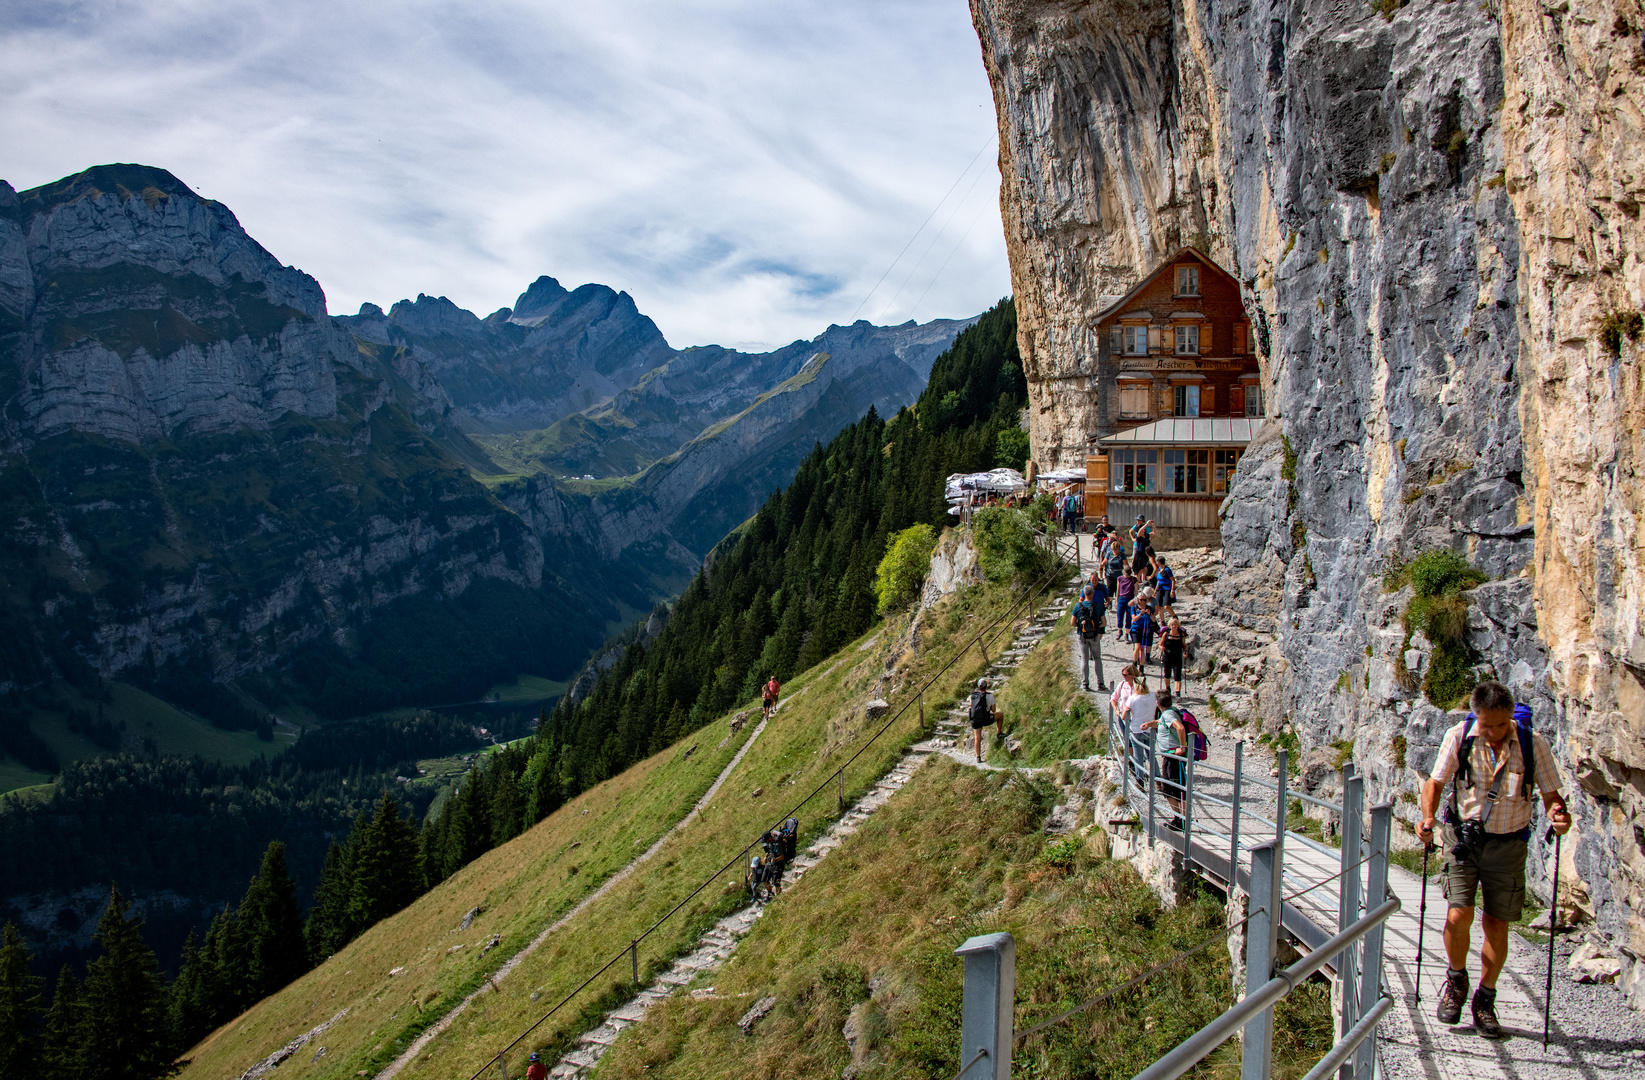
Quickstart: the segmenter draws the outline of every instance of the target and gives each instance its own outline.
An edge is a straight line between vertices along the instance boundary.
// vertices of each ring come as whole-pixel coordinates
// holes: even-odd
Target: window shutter
[[[1110,351],[1111,355],[1119,355],[1123,350],[1123,341],[1122,337],[1123,329],[1119,324],[1115,324],[1110,329]]]
[[[1245,414],[1245,391],[1243,386],[1236,384],[1230,388],[1230,398],[1229,407],[1231,415],[1240,416]]]
[[[1162,327],[1153,326],[1148,328],[1148,334],[1150,349],[1155,350],[1159,350],[1163,348]]]
[[[1244,354],[1247,350],[1247,338],[1248,328],[1246,324],[1240,323],[1234,326],[1233,350],[1234,354]]]
[[[1201,388],[1200,409],[1199,416],[1215,416],[1215,388],[1211,386],[1205,386]]]
[[[1208,354],[1212,352],[1212,325],[1208,322],[1201,324],[1199,335],[1199,352],[1203,354]]]

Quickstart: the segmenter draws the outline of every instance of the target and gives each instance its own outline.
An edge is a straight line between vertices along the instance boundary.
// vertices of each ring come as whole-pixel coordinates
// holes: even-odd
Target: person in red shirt
[[[774,674],[763,687],[762,696],[763,718],[768,719],[770,714],[777,704],[780,690],[780,685]]]
[[[529,1064],[525,1074],[526,1080],[547,1080],[548,1072],[546,1067],[540,1059],[540,1053],[532,1052],[529,1058]]]

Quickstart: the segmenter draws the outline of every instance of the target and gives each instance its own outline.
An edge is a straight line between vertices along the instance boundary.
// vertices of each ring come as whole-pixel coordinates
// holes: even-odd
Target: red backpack
[[[1186,709],[1177,709],[1185,731],[1192,739],[1194,759],[1202,761],[1207,759],[1209,755],[1209,743],[1207,738],[1193,714]]]

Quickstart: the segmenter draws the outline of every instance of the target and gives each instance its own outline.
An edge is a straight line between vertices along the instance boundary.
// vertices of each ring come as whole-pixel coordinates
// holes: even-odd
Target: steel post
[[[1354,774],[1354,766],[1350,763],[1343,768],[1343,815],[1340,833],[1342,844],[1340,861],[1338,931],[1345,929],[1359,919],[1361,871],[1360,867],[1363,824],[1363,778]],[[1359,947],[1349,947],[1334,959],[1340,1008],[1338,1027],[1339,1038],[1345,1037],[1359,1021],[1357,965]],[[1341,1067],[1338,1080],[1354,1080],[1354,1061],[1350,1058]]]
[[[1385,802],[1371,809],[1370,847],[1365,898],[1365,908],[1382,904],[1388,893],[1388,857],[1390,845],[1393,802]],[[1382,996],[1383,952],[1386,926],[1378,925],[1365,936],[1361,953],[1359,1002],[1374,1002]],[[1355,1054],[1355,1076],[1368,1079],[1374,1075],[1376,1050],[1375,1040],[1366,1040]]]
[[[1156,794],[1158,770],[1157,765],[1157,728],[1156,738],[1149,741],[1147,753],[1148,769],[1148,834],[1151,843],[1154,839],[1156,834]]]
[[[969,938],[954,953],[964,958],[961,1060],[964,1064],[956,1080],[1009,1080],[1014,1035],[1013,1020],[1015,977],[1015,943],[1010,933],[996,933]]]
[[[1230,852],[1230,878],[1229,883],[1231,888],[1237,886],[1237,876],[1243,773],[1243,761],[1244,739],[1236,742],[1233,774],[1233,785],[1231,803]]]
[[[1194,769],[1194,751],[1192,735],[1189,736],[1189,744],[1185,749],[1185,787],[1182,793],[1183,811],[1183,853],[1185,861],[1191,859],[1192,813],[1192,801]]]
[[[1280,882],[1282,850],[1271,840],[1251,849],[1252,866],[1248,904],[1253,913],[1246,928],[1246,997],[1266,986],[1274,976],[1274,957],[1277,950],[1280,919],[1279,902],[1282,895]],[[1244,1028],[1241,1080],[1269,1080],[1272,1062],[1273,1010],[1268,1007],[1247,1022]]]
[[[637,940],[631,940],[631,961],[632,981],[634,985],[638,986],[639,982],[637,962]]]

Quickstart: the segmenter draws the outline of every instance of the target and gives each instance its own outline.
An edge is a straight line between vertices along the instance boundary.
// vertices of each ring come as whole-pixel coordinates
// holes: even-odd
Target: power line
[[[975,164],[995,141],[991,140],[983,145],[939,201],[899,254],[888,266],[886,270],[853,312],[848,324],[855,322],[862,309],[913,244]]]

